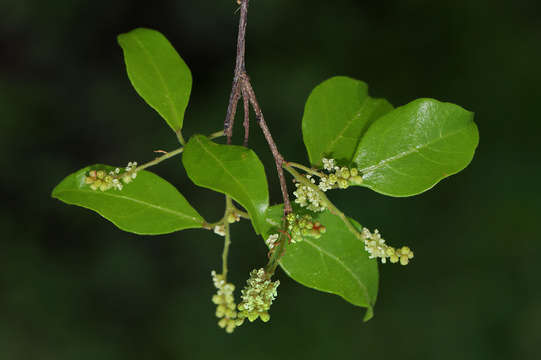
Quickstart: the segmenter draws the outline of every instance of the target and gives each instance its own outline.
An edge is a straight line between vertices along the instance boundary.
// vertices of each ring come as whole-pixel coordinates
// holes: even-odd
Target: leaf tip
[[[373,318],[374,314],[373,308],[372,306],[368,306],[363,319],[363,322],[367,322],[371,319]]]

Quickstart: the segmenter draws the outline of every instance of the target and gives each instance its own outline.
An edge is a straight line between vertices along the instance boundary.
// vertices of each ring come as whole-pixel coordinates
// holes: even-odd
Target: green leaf
[[[290,277],[305,286],[318,290],[338,295],[354,305],[367,308],[365,320],[369,320],[372,316],[378,290],[378,272],[376,259],[369,259],[363,243],[350,232],[340,218],[326,211],[318,214],[311,213],[314,219],[318,221],[326,227],[326,232],[319,238],[306,237],[303,241],[289,245],[279,264]],[[282,204],[270,208],[267,212],[267,224],[264,233],[264,240],[271,234],[277,233],[276,229],[280,227],[283,210]],[[359,231],[363,228],[352,219],[349,219]]]
[[[393,109],[392,105],[384,99],[373,99],[368,94],[368,86],[364,82],[346,77],[339,76],[328,79],[313,89],[306,103],[302,123],[303,138],[309,157],[310,163],[315,166],[321,166],[321,159],[324,157],[337,159],[339,163],[350,164],[361,137],[367,128],[374,120]]]
[[[131,183],[124,185],[122,190],[111,189],[106,191],[92,190],[85,182],[85,178],[90,170],[102,169],[107,172],[115,168],[103,165],[94,165],[82,169],[66,177],[52,192],[52,196],[66,203],[90,209],[95,211],[110,221],[122,230],[138,234],[145,234],[152,235],[169,233],[188,228],[200,228],[204,222],[203,218],[197,213],[175,187],[160,177],[148,171],[141,171],[137,173],[137,178]]]
[[[182,128],[185,111],[189,100],[192,84],[191,72],[185,63],[167,39],[158,31],[143,28],[139,28],[118,36],[118,43],[122,47],[129,78],[133,86],[141,97],[164,118],[173,131],[179,132]]]
[[[473,113],[451,103],[444,103],[431,99],[419,99],[400,107],[385,115],[372,124],[360,142],[354,158],[355,163],[363,175],[363,185],[383,194],[393,196],[408,196],[417,194],[429,189],[442,179],[460,171],[470,163],[478,143],[478,131],[473,119]]]
[[[210,141],[207,137],[200,135],[194,135],[189,141],[185,148],[182,159],[185,168],[189,177],[196,185],[210,189],[229,195],[246,209],[250,215],[256,232],[260,233],[265,220],[265,212],[268,208],[269,198],[267,182],[264,167],[255,153],[251,150],[245,147],[229,145],[220,145]]]

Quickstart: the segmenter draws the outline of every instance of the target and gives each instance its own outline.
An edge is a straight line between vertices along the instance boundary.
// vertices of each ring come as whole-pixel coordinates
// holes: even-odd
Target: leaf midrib
[[[157,65],[153,60],[151,54],[145,46],[143,42],[138,38],[136,34],[133,34],[134,38],[143,50],[147,56],[149,60],[149,62],[155,70],[167,96],[165,96],[172,112],[176,122],[179,123],[180,121],[179,113],[174,105],[173,99],[171,97],[171,92],[164,78]]]
[[[355,279],[359,286],[364,292],[363,294],[365,298],[366,302],[369,306],[373,306],[370,300],[369,294],[366,285],[362,283],[358,276],[339,258],[323,249],[310,241],[304,238],[303,242],[305,242],[319,251],[329,257],[335,261],[341,266]]]
[[[360,105],[359,109],[354,115],[346,124],[344,127],[334,139],[329,143],[325,150],[324,154],[329,152],[329,151],[335,144],[339,139],[343,137],[343,135],[348,128],[353,124],[354,120],[358,119],[361,114],[363,107],[368,99],[368,97],[366,97],[362,102]]]
[[[465,130],[470,124],[468,124],[458,130],[449,133],[445,136],[440,136],[436,139],[428,142],[422,145],[414,147],[409,150],[402,152],[398,154],[382,160],[376,164],[359,170],[360,172],[365,173],[372,172],[389,163],[412,154],[430,146],[437,142],[455,135]]]
[[[134,202],[143,205],[168,213],[176,215],[185,218],[190,219],[196,222],[201,222],[200,219],[185,214],[171,209],[149,203],[148,202],[125,196],[113,194],[111,193],[104,192],[98,193],[100,197],[101,196],[107,196]],[[75,190],[66,190],[59,191],[59,194],[63,192],[65,193],[69,192],[90,194],[93,195],[98,195],[93,191],[86,191],[81,189]]]
[[[250,199],[250,195],[248,191],[242,183],[230,172],[229,171],[226,166],[222,163],[218,157],[217,157],[206,147],[205,146],[203,142],[201,142],[199,138],[195,138],[195,139],[201,146],[204,151],[211,156],[230,177],[240,188],[243,193],[245,197],[247,197],[250,204],[256,213],[257,213],[257,208],[249,199]]]

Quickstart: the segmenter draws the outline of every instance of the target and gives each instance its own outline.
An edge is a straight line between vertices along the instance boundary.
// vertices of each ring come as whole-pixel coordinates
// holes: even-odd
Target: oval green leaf
[[[355,163],[363,175],[363,185],[383,194],[393,196],[411,196],[428,190],[442,179],[458,172],[467,166],[472,159],[478,143],[478,131],[473,119],[473,113],[451,103],[445,103],[432,99],[417,99],[409,104],[399,107],[375,121],[366,132],[360,142],[354,158]]]
[[[139,28],[118,36],[118,42],[123,50],[128,76],[134,88],[141,97],[164,118],[173,131],[179,132],[182,128],[185,111],[189,100],[192,84],[192,76],[188,67],[167,39],[158,31],[143,28]]]
[[[93,165],[80,170],[68,176],[58,185],[53,189],[52,196],[68,204],[77,205],[95,211],[122,230],[133,233],[151,235],[171,233],[183,229],[202,227],[204,220],[191,206],[175,187],[160,177],[148,171],[140,171],[134,181],[124,186],[121,191],[112,189],[103,192],[92,190],[85,182],[85,178],[90,170],[101,169],[109,171],[115,168],[103,165]]]
[[[269,200],[267,181],[263,165],[255,153],[250,149],[239,146],[216,144],[203,135],[196,135],[191,137],[184,150],[182,161],[188,175],[196,185],[210,189],[229,195],[246,209],[250,215],[254,229],[259,234],[265,221],[265,212],[268,208]]]
[[[349,231],[340,218],[325,211],[311,216],[326,227],[326,232],[318,239],[307,237],[302,241],[289,245],[279,264],[287,275],[302,285],[318,290],[338,295],[354,305],[367,308],[365,320],[369,320],[373,315],[373,307],[377,298],[378,286],[378,270],[376,260],[369,258],[367,253],[364,249],[364,244]],[[267,221],[266,228],[263,234],[265,239],[279,228],[283,214],[283,205],[278,205],[270,208],[267,212]],[[349,220],[361,231],[362,227],[352,219]]]
[[[338,76],[329,79],[318,85],[311,93],[306,103],[302,123],[303,138],[311,164],[320,168],[322,157],[335,158],[340,163],[347,164],[351,163],[361,137],[369,125],[376,119],[393,109],[392,105],[384,99],[373,99],[368,94],[368,87],[366,83],[348,77]]]

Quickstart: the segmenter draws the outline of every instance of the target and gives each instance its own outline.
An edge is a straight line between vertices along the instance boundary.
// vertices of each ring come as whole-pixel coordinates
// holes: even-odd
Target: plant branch
[[[230,144],[233,133],[233,125],[237,106],[241,96],[243,97],[245,115],[244,122],[245,135],[243,144],[247,145],[249,133],[249,104],[254,110],[257,121],[262,130],[274,158],[277,170],[284,203],[284,215],[289,214],[292,210],[283,171],[283,164],[284,160],[278,149],[264,118],[262,111],[257,100],[245,67],[245,42],[249,0],[239,0],[240,8],[239,30],[237,40],[237,49],[235,69],[232,88],[230,95],[226,116],[224,123],[224,132],[227,136],[227,143]]]
[[[230,213],[233,209],[233,205],[230,197],[226,195],[226,207],[224,217],[225,221],[224,222],[224,230],[225,234],[224,247],[222,254],[222,274],[226,282],[227,276],[228,266],[227,264],[229,248],[231,243],[230,228],[230,224],[227,220]]]
[[[242,93],[244,109],[244,120],[243,124],[244,130],[244,139],[243,146],[247,147],[248,145],[249,131],[249,124],[250,126],[249,120],[250,104],[249,100],[248,95],[246,92],[246,90],[242,89],[241,91]]]
[[[150,161],[139,166],[134,170],[137,172],[143,170],[147,168],[155,165],[161,162],[177,155],[183,152],[184,148],[185,147],[181,147],[169,152],[167,152],[163,155],[154,159],[154,160]],[[219,137],[224,136],[224,135],[223,131],[219,131],[213,133],[208,136],[209,139],[214,139]]]
[[[275,161],[276,166],[280,183],[281,190],[284,202],[284,216],[292,212],[292,208],[290,202],[285,177],[283,171],[283,166],[284,160],[277,147],[273,139],[270,131],[264,119],[264,116],[258,103],[253,89],[249,80],[247,80],[244,85],[255,113],[258,123],[261,128],[267,142],[270,148]]]
[[[163,155],[154,159],[154,160],[148,162],[137,167],[135,171],[137,172],[143,170],[147,168],[155,165],[161,162],[177,155],[183,152],[184,148],[185,147],[181,147],[179,148],[174,150],[166,153]]]
[[[287,162],[287,165],[304,171],[312,175],[317,176],[321,178],[323,174],[314,169],[306,167],[304,165],[293,162]]]

